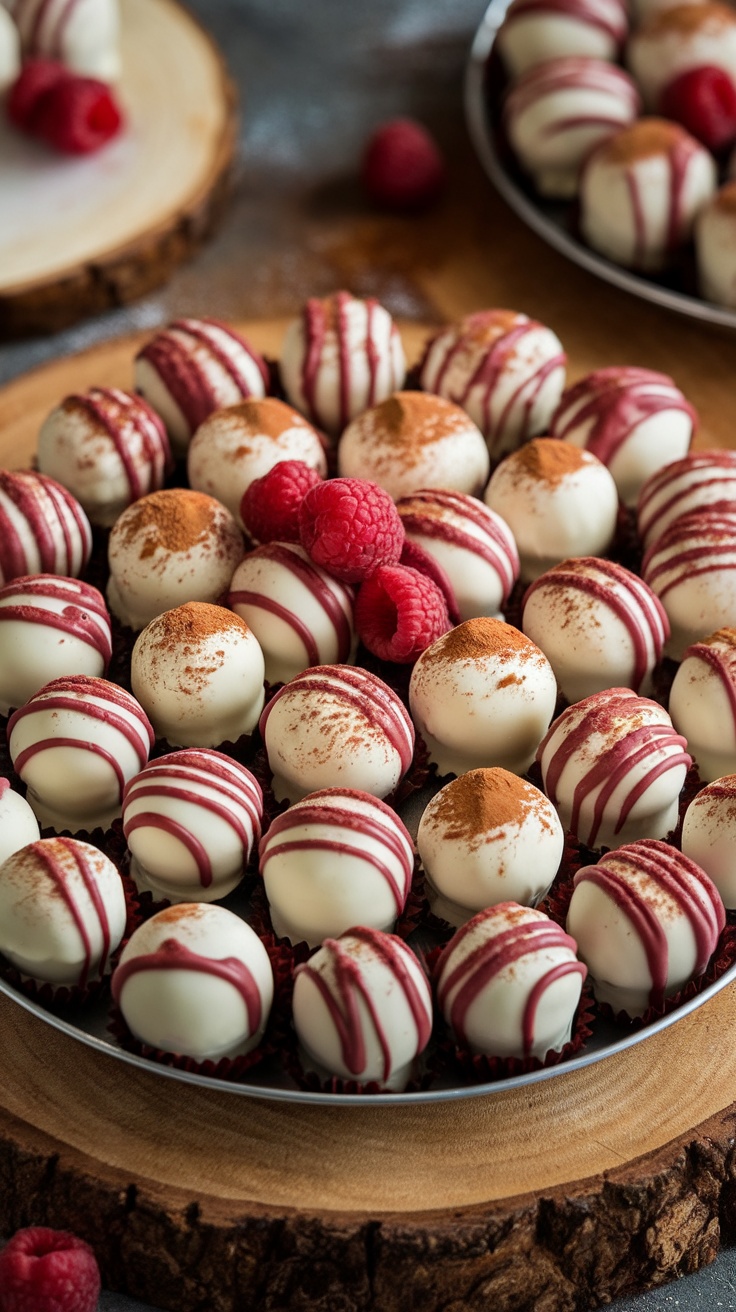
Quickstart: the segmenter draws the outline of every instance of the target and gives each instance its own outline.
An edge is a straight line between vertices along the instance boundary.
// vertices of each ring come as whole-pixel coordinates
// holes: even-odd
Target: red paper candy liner
[[[376,1081],[361,1082],[353,1079],[344,1079],[338,1076],[326,1076],[305,1067],[303,1057],[292,1026],[292,1038],[288,1051],[284,1055],[284,1068],[299,1089],[306,1091],[323,1094],[338,1095],[347,1094],[371,1097],[394,1091]],[[417,1064],[417,1074],[406,1085],[403,1092],[410,1093],[422,1090],[428,1087],[429,1077]]]
[[[4,963],[0,969],[0,974],[7,983],[33,1001],[55,1014],[61,1014],[81,1008],[107,994],[109,987],[109,973],[102,978],[91,981],[83,987],[51,984],[22,976],[18,970],[8,963]]]
[[[408,939],[425,920],[428,910],[423,873],[420,866],[418,857],[415,853],[412,879],[405,905],[399,917],[392,932],[403,939]]]

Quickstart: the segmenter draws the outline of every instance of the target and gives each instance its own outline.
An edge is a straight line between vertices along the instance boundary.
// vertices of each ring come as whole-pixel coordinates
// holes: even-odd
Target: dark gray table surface
[[[314,209],[355,205],[355,164],[368,130],[383,119],[403,112],[421,118],[446,142],[461,130],[461,77],[472,34],[483,15],[483,0],[376,0],[365,6],[345,0],[314,0],[302,6],[297,0],[189,0],[189,5],[222,46],[243,102],[235,195],[220,232],[194,263],[180,270],[169,285],[138,303],[100,316],[59,335],[0,346],[0,381],[6,381],[32,366],[122,332],[159,325],[178,313],[207,313],[230,319],[293,313],[306,295],[322,294],[335,288],[335,270],[321,248]],[[704,1312],[736,1308],[736,1252],[725,1249],[712,1267],[659,1290],[615,1302],[613,1312]],[[144,1304],[113,1292],[104,1292],[100,1302],[101,1312],[147,1312]],[[384,296],[394,313],[413,313],[399,280]],[[309,281],[305,279],[304,243],[309,247]]]

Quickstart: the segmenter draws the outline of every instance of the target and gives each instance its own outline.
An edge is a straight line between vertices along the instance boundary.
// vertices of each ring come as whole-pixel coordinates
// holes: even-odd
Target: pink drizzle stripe
[[[33,472],[0,471],[0,567],[5,580],[29,573],[29,561],[20,535],[2,501],[3,494],[26,523],[37,548],[39,560],[38,572],[67,574],[79,572],[89,558],[92,542],[89,523],[81,507],[69,493],[49,477]],[[63,546],[57,546],[54,529],[62,536]]]
[[[517,16],[526,16],[533,12],[552,13],[559,13],[568,18],[573,17],[605,32],[619,45],[625,39],[627,31],[625,12],[623,5],[615,16],[609,7],[608,16],[602,13],[600,7],[592,5],[583,0],[515,0],[506,17],[507,22]]]
[[[705,643],[697,643],[688,648],[683,655],[683,661],[689,658],[694,658],[701,661],[711,669],[719,680],[730,707],[733,726],[736,730],[736,666],[733,650],[727,655],[716,646]]]
[[[192,951],[172,937],[162,942],[157,951],[132,957],[118,965],[113,975],[111,984],[114,1001],[119,1005],[121,994],[126,982],[135,975],[149,971],[180,970],[197,972],[218,978],[230,984],[240,995],[245,1005],[250,1035],[257,1031],[262,1022],[262,1005],[260,992],[252,973],[244,962],[236,958],[225,958],[219,959],[202,956]]]
[[[618,452],[642,423],[655,414],[676,411],[686,414],[696,429],[697,413],[666,375],[639,368],[611,368],[593,372],[565,392],[551,423],[551,433],[564,441],[573,430],[590,424],[584,446],[606,465],[610,464]]]
[[[440,540],[481,558],[498,573],[503,589],[503,603],[507,600],[515,581],[518,570],[518,556],[493,519],[483,515],[479,502],[477,509],[461,497],[442,491],[427,491],[413,494],[407,498],[406,508],[399,502],[397,506],[407,534],[413,534],[427,538]],[[423,514],[416,504],[432,507],[438,506],[465,518],[481,530],[485,537],[479,538],[469,533],[456,524],[439,518],[431,513]]]
[[[609,121],[619,122],[623,114],[636,112],[640,104],[640,97],[630,78],[615,65],[582,57],[569,56],[536,66],[528,71],[511,90],[504,104],[504,115],[507,119],[519,116],[545,96],[568,89],[597,91],[614,96],[621,108],[620,113]]]
[[[84,918],[69,885],[67,872],[62,861],[55,856],[52,848],[59,845],[68,853],[76,866],[93,906],[100,925],[103,946],[98,975],[102,976],[109,955],[111,938],[109,919],[88,858],[85,852],[80,850],[75,840],[59,836],[49,847],[48,840],[42,840],[30,845],[31,851],[43,866],[49,879],[57,890],[68,910],[82,941],[84,957],[84,963],[78,983],[83,988],[88,980],[92,961],[92,950],[90,938]]]
[[[201,888],[210,888],[213,878],[211,861],[207,850],[203,843],[185,826],[171,817],[155,812],[143,811],[128,819],[124,827],[126,840],[136,831],[141,828],[154,828],[175,838],[187,849],[197,868],[199,881]],[[152,794],[158,796],[167,792],[162,789],[142,790],[144,795]]]
[[[87,395],[75,395],[69,398],[77,407],[85,411],[100,429],[106,433],[114,447],[123,466],[131,499],[136,500],[146,493],[160,487],[166,473],[173,465],[168,439],[162,422],[154,413],[144,400],[115,389],[92,389]],[[125,433],[126,426],[131,426],[139,439],[143,461],[138,461]],[[144,484],[141,480],[141,471],[147,475]]]
[[[14,605],[0,605],[0,624],[4,621],[13,621],[57,630],[84,642],[99,654],[106,670],[112,653],[112,646],[109,624],[105,630],[76,605],[70,604],[61,613],[38,606],[28,604]]]
[[[256,365],[263,381],[264,389],[268,388],[270,382],[267,368],[261,356],[252,349],[247,341],[234,332],[229,326],[213,318],[205,318],[201,320],[186,319],[176,321],[170,326],[186,333],[208,349],[211,355],[231,378],[244,397],[250,396],[252,392],[249,381],[237,362],[235,356],[239,348]],[[221,345],[212,329],[219,330],[232,342],[235,349],[232,354]]]
[[[349,656],[352,641],[351,625],[338,597],[310,562],[284,544],[273,543],[260,546],[247,558],[269,560],[295,576],[321,607],[333,627],[338,663]],[[277,616],[296,633],[306,650],[309,665],[318,665],[320,652],[311,630],[295,611],[262,592],[251,590],[234,590],[228,595],[227,604],[232,610],[239,604],[261,608]],[[349,595],[344,592],[346,602]]]
[[[305,347],[302,374],[302,388],[310,420],[314,423],[319,423],[319,416],[316,404],[316,390],[327,327],[325,307],[321,301],[311,297],[305,304],[303,317]]]
[[[224,804],[203,794],[164,783],[165,775],[161,778],[161,782],[146,783],[146,771],[136,778],[134,788],[126,790],[124,802],[127,813],[122,820],[125,838],[141,827],[159,829],[179,839],[189,851],[197,866],[202,887],[209,887],[212,882],[212,865],[206,848],[187,826],[158,811],[143,811],[130,816],[129,809],[132,804],[148,798],[156,800],[164,798],[174,799],[191,808],[201,808],[228,824],[235,834],[242,848],[245,862],[250,851],[251,845],[258,832],[258,821],[255,822],[255,833],[248,831],[240,817]]]

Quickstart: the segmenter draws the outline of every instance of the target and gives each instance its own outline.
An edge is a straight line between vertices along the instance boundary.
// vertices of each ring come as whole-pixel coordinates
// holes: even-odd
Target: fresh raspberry
[[[9,90],[6,105],[7,116],[14,125],[21,130],[32,134],[36,132],[36,122],[42,101],[60,81],[68,79],[72,76],[64,65],[54,60],[38,58],[28,60],[24,65],[19,75]]]
[[[355,627],[359,637],[368,651],[380,659],[402,664],[414,663],[424,650],[452,627],[444,597],[440,589],[430,578],[416,570],[402,565],[384,565],[375,570],[360,588],[355,605]]]
[[[300,460],[287,460],[278,463],[263,476],[253,481],[243,495],[240,507],[241,518],[249,534],[256,542],[263,543],[274,541],[300,543],[299,510],[305,495],[313,486],[322,481],[320,474]]]
[[[94,1252],[88,1244],[71,1233],[40,1227],[31,1227],[17,1231],[0,1254],[0,1312],[94,1312],[97,1306],[101,1287],[100,1275]]]
[[[436,559],[425,549],[409,539],[404,544],[399,563],[415,570],[427,576],[438,586],[444,597],[452,624],[459,624],[461,619],[455,591],[446,572]]]
[[[679,123],[712,152],[720,153],[736,139],[736,85],[724,70],[715,66],[703,66],[689,69],[677,76],[664,88],[660,103],[661,113]]]
[[[361,166],[361,180],[367,194],[374,203],[386,208],[400,211],[425,208],[438,198],[445,181],[445,164],[436,143],[424,127],[414,120],[403,118],[386,122],[377,128],[367,142]]]
[[[404,527],[392,498],[380,486],[367,480],[351,478],[337,478],[321,482],[307,492],[300,507],[299,519],[302,544],[314,562],[340,581],[347,583],[360,583],[379,565],[396,563],[399,559],[405,537]]]
[[[34,117],[34,130],[45,142],[61,152],[73,154],[87,154],[98,150],[114,137],[122,126],[122,114],[110,87],[94,78],[72,76],[58,81],[41,99],[37,113]]]

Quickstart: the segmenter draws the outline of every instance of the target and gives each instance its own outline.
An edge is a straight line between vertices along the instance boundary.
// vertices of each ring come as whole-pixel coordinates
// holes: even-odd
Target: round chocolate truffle
[[[185,1055],[199,1062],[232,1058],[252,1050],[261,1042],[273,999],[273,972],[266,948],[250,926],[238,916],[218,905],[199,902],[177,904],[158,913],[137,928],[123,950],[112,980],[113,997],[133,1035],[143,1043],[162,1051]]]
[[[736,775],[728,774],[711,782],[697,794],[688,807],[684,817],[681,842],[683,854],[703,869],[716,886],[728,911],[736,909],[736,864],[733,853],[736,842]]]
[[[389,313],[374,298],[360,299],[342,291],[323,299],[307,300],[301,315],[287,329],[281,350],[280,373],[287,399],[321,429],[336,437],[356,415],[380,402],[403,386],[406,368],[403,346],[397,329]]]
[[[692,512],[711,509],[736,513],[736,451],[716,449],[693,451],[666,465],[650,477],[641,489],[637,504],[637,532],[645,547],[650,547],[679,519]]]
[[[497,45],[507,71],[515,78],[533,66],[561,56],[585,56],[613,62],[618,56],[628,31],[628,15],[623,0],[561,0],[512,0],[497,35]]]
[[[699,212],[695,221],[694,236],[699,292],[704,299],[731,308],[736,308],[736,180],[732,180],[721,187]]]
[[[264,658],[257,640],[245,622],[226,608],[201,602],[190,602],[157,615],[138,636],[131,655],[131,686],[151,720],[157,735],[175,747],[215,747],[249,733],[255,728],[264,703]]]
[[[576,873],[566,926],[577,941],[579,953],[588,966],[596,999],[634,1018],[653,1007],[661,1007],[666,998],[705,971],[725,924],[725,912],[720,894],[703,869],[667,843],[643,839],[604,855],[596,865],[584,867]]]
[[[669,711],[676,729],[686,737],[702,780],[709,781],[736,772],[736,627],[727,627],[719,630],[686,649],[670,690]]]
[[[67,489],[48,476],[32,471],[14,471],[0,470],[0,586],[17,577],[44,572],[75,577],[82,573],[88,563],[92,546],[91,526],[83,508]]]
[[[736,624],[736,504],[732,510],[720,512],[714,509],[693,512],[675,521],[662,536],[657,539],[645,554],[641,569],[643,579],[661,600],[670,622],[670,635],[664,653],[679,662],[687,648],[718,629]]]
[[[42,687],[53,679],[68,674],[80,674],[98,677],[105,673],[112,651],[110,619],[102,596],[95,587],[72,578],[44,574],[17,578],[0,589],[0,712],[4,714],[22,705]]]
[[[405,1089],[416,1059],[429,1042],[432,1025],[432,1001],[429,983],[411,949],[398,937],[365,927],[357,927],[336,939],[329,937],[307,963],[296,967],[293,998],[294,1025],[309,1068],[316,1067],[318,1073],[363,1083],[376,1082],[384,1089]]]
[[[642,93],[647,110],[656,112],[661,109],[662,93],[675,78],[690,70],[705,67],[722,69],[736,84],[736,15],[730,5],[700,0],[700,2],[669,5],[645,17],[632,31],[627,45],[626,62]]]
[[[115,81],[121,73],[120,42],[120,16],[118,0],[76,0],[71,6],[67,0],[46,0],[40,5],[37,0],[11,0],[10,8],[19,32],[24,56],[59,61],[76,74],[108,82]]]
[[[8,778],[0,777],[0,864],[15,852],[40,837],[40,828],[32,808],[23,796],[12,789]]]

